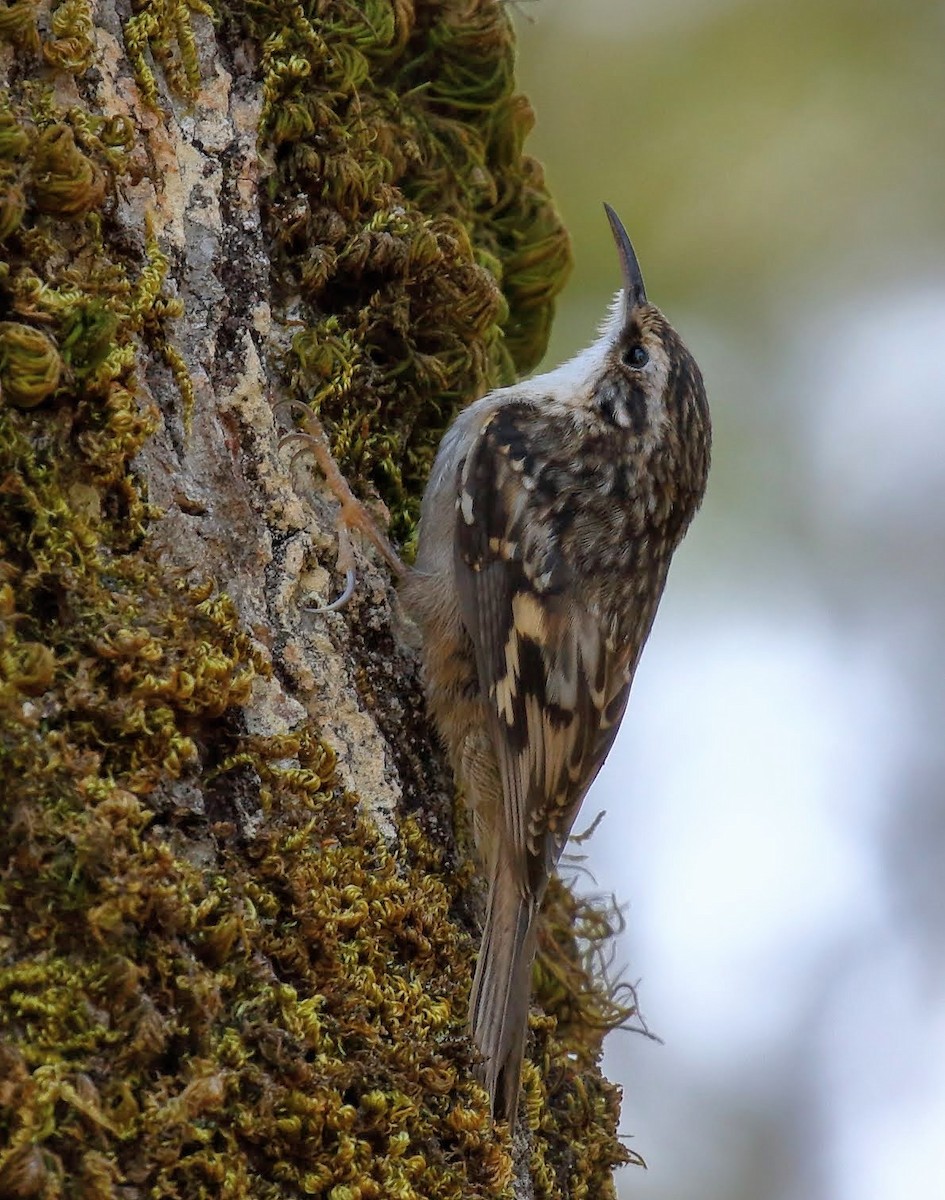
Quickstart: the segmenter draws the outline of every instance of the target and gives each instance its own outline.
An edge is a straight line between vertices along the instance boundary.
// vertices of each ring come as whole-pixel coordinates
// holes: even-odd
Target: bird
[[[620,263],[622,284],[594,343],[562,366],[484,395],[458,414],[441,441],[422,500],[416,561],[399,583],[400,602],[419,629],[426,701],[468,808],[476,851],[488,886],[483,931],[469,1002],[469,1027],[493,1118],[514,1129],[519,1098],[540,906],[584,798],[612,746],[663,590],[670,561],[703,498],[710,464],[711,424],[703,378],[696,361],[660,310],[648,300],[636,253],[616,212],[605,204]]]

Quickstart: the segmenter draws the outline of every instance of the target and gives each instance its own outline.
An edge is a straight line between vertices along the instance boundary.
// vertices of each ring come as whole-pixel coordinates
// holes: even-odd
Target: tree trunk
[[[57,5],[16,0],[0,10],[0,764],[0,1197],[443,1197],[612,1195],[611,1167],[628,1157],[615,1138],[618,1097],[595,1069],[608,1002],[583,977],[568,892],[556,891],[523,1086],[527,1114],[515,1146],[490,1121],[464,1028],[480,900],[463,838],[455,839],[452,785],[424,712],[415,659],[385,565],[359,546],[359,590],[343,614],[308,611],[337,592],[335,503],[302,454],[280,447],[280,401],[309,401],[322,417],[341,467],[408,551],[422,486],[440,435],[457,407],[538,361],[569,248],[536,164],[521,153],[531,110],[512,90],[512,35],[504,7],[486,1],[322,0],[206,4],[201,0],[65,0]]]

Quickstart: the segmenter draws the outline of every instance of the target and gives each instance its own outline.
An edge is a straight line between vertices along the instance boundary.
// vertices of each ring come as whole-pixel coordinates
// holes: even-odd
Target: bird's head
[[[609,422],[635,433],[644,445],[674,450],[681,468],[691,474],[693,487],[700,488],[708,469],[710,423],[704,383],[698,366],[681,339],[659,309],[648,300],[639,261],[623,225],[611,206],[604,204],[618,251],[623,283],[602,336],[606,342],[604,373],[595,390],[600,413]]]

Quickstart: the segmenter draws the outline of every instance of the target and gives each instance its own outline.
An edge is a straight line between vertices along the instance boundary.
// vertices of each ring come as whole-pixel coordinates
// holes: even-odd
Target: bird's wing
[[[562,557],[555,532],[555,513],[562,509],[542,486],[526,435],[534,408],[512,401],[493,412],[481,428],[461,468],[458,480],[455,563],[463,619],[474,644],[481,689],[490,711],[492,735],[502,780],[506,839],[538,896],[558,859],[584,795],[610,749],[627,701],[634,663],[629,647],[617,644],[614,634],[580,597],[585,594]]]

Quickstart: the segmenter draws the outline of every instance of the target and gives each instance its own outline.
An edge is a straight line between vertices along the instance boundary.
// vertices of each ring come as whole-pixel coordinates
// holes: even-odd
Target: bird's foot
[[[403,575],[407,569],[362,502],[356,498],[332,455],[324,429],[315,411],[306,403],[296,400],[287,400],[276,405],[274,412],[302,413],[301,427],[282,435],[278,448],[293,447],[292,459],[303,453],[311,454],[340,506],[337,525],[339,546],[337,568],[345,574],[345,589],[333,602],[306,610],[319,613],[339,611],[350,601],[356,588],[357,576],[351,530],[356,529],[369,539],[397,576]]]

